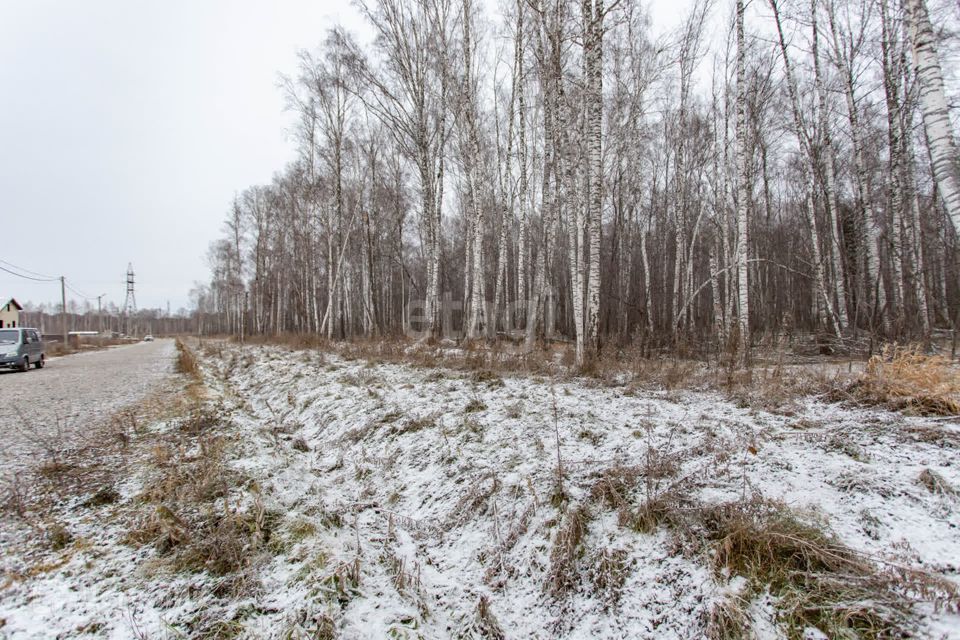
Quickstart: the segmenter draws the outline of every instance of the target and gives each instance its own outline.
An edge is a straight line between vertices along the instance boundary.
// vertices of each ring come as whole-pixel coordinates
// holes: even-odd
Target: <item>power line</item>
[[[39,278],[26,275],[16,272],[6,268],[7,267],[0,266],[0,270],[1,270],[18,277],[38,282],[55,282],[60,278]]]
[[[27,269],[0,259],[0,263],[4,264],[13,269],[36,277],[51,281],[55,281],[59,278],[43,274]],[[20,274],[13,274],[16,275],[21,275],[21,277],[27,277]],[[4,270],[9,272],[6,268]]]
[[[51,282],[62,281],[65,287],[78,297],[87,300],[95,300],[99,297],[87,295],[68,283],[65,277],[53,277],[38,273],[0,259],[0,270],[15,276],[29,280],[39,282]],[[7,265],[10,269],[1,265]],[[17,271],[26,272],[24,273],[18,273]]]
[[[93,300],[98,298],[95,296],[90,296],[83,293],[79,291],[75,288],[69,284],[69,281],[65,281],[66,288],[76,295],[84,299],[89,300]]]
[[[60,280],[60,277],[49,276],[13,264],[4,260],[0,260],[1,264],[8,267],[0,266],[0,270],[21,278],[39,282],[54,282]],[[66,288],[79,297],[89,300],[97,299],[97,297],[88,295],[80,291],[74,286],[67,283],[64,277]],[[25,272],[20,274],[16,271]]]

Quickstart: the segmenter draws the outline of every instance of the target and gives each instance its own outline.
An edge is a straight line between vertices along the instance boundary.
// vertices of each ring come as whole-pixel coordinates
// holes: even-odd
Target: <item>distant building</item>
[[[0,309],[0,328],[15,328],[21,325],[19,315],[23,308],[14,298],[6,299],[0,295],[0,301],[7,300],[6,302],[0,302],[3,306]]]

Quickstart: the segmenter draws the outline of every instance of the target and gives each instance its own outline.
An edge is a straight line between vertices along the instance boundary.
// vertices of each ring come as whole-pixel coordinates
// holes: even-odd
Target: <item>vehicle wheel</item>
[[[45,365],[45,355],[41,354],[40,358],[34,365],[36,369],[42,369]]]
[[[29,367],[29,357],[25,356],[20,366],[20,372],[24,372],[28,371]]]

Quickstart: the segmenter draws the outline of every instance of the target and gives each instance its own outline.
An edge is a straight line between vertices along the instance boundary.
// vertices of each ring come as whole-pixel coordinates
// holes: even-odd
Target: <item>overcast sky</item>
[[[339,21],[353,31],[363,27],[348,0],[168,0],[149,2],[122,0],[47,1],[0,0],[0,216],[1,260],[43,274],[66,277],[76,290],[123,305],[126,264],[134,263],[139,308],[186,307],[192,282],[207,279],[206,250],[219,233],[233,194],[253,184],[266,182],[295,155],[285,133],[291,120],[277,85],[278,73],[296,73],[296,50],[317,46],[326,29]],[[38,303],[59,301],[59,284],[29,282],[0,271],[0,294]],[[653,22],[676,22],[690,2],[655,2]]]
[[[297,49],[315,46],[335,20],[356,26],[357,19],[348,2],[227,0],[132,2],[128,0],[42,1],[0,1],[0,210],[1,260],[44,274],[66,276],[78,290],[92,296],[103,294],[122,306],[126,265],[132,261],[137,275],[137,303],[141,307],[183,306],[193,281],[207,278],[206,248],[218,234],[232,195],[251,184],[265,182],[294,155],[285,133],[290,120],[276,86],[278,72],[295,73]],[[0,294],[37,302],[59,300],[59,284],[32,283],[0,271]]]

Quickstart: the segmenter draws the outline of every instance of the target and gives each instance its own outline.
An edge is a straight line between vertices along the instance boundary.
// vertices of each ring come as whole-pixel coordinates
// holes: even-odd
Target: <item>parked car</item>
[[[37,369],[43,368],[45,364],[45,345],[39,330],[32,328],[11,328],[7,329],[0,329],[0,368],[15,368],[25,372],[32,363]]]
[[[143,340],[145,342],[150,342],[154,341],[154,337],[151,335],[146,335]]]

